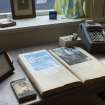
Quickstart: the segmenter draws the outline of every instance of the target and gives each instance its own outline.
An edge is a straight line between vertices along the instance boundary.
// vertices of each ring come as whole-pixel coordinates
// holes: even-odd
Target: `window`
[[[54,6],[55,0],[36,0],[36,10],[47,10],[54,9]],[[0,13],[9,12],[11,11],[10,6],[10,0],[0,0]]]
[[[0,13],[9,12],[10,12],[10,0],[0,0]]]
[[[37,10],[47,10],[54,9],[54,6],[55,0],[37,0],[36,3],[37,4],[36,7]]]

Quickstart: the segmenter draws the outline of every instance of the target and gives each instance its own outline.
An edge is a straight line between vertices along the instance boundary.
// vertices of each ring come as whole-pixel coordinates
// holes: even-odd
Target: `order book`
[[[99,84],[103,82],[105,82],[105,65],[101,63],[94,57],[90,54],[84,50],[78,47],[71,48],[67,48],[61,47],[62,48],[58,48],[51,50],[50,49],[50,54],[51,52],[56,59],[57,59],[71,71],[75,76],[79,78],[84,85],[93,86],[93,84],[95,85]]]
[[[69,89],[78,87],[82,85],[81,81],[76,77],[67,69],[56,59],[46,50],[39,50],[41,51],[36,51],[20,54],[18,56],[18,60],[21,65],[29,78],[32,82],[33,84],[37,89],[41,95],[42,96],[51,95],[55,93],[56,93]]]

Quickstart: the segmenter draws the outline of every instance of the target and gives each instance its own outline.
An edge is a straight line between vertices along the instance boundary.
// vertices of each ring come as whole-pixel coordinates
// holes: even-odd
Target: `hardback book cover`
[[[81,82],[89,85],[90,84],[95,84],[95,85],[103,81],[104,80],[105,82],[105,68],[104,64],[100,63],[97,59],[87,52],[81,48],[77,47],[72,48],[68,48],[60,47],[62,48],[58,48],[51,50],[50,49],[50,53],[52,53],[53,57],[54,55],[56,59],[57,59],[64,65],[77,77],[81,80]]]
[[[76,77],[56,59],[46,50],[39,50],[41,51],[36,51],[20,54],[18,56],[18,60],[21,65],[29,78],[31,80],[33,84],[37,89],[41,95],[42,96],[46,96],[61,92],[62,91],[64,91],[68,89],[79,87],[82,85],[81,81]]]

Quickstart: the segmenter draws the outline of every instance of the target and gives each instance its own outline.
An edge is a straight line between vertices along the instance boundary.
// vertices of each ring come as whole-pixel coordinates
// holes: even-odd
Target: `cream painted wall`
[[[78,25],[80,22],[71,23],[67,22],[69,23],[54,24],[52,25],[40,26],[36,26],[31,28],[21,29],[23,28],[16,30],[8,30],[0,31],[0,48],[13,49],[25,47],[38,45],[41,44],[54,43],[58,42],[59,35],[60,36],[69,34],[73,32],[77,32],[78,30]]]

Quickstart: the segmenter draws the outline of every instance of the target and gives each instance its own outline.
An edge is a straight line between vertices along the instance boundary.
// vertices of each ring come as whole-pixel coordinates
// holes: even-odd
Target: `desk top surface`
[[[21,53],[33,51],[37,50],[46,49],[52,49],[58,47],[55,45],[44,45],[42,46],[37,46],[28,48],[13,50],[15,51],[8,51],[8,53],[13,61],[14,67],[15,67],[14,74],[12,75],[1,83],[0,82],[0,105],[19,105],[12,90],[10,86],[10,82],[16,80],[26,77],[24,78],[27,78],[25,74],[20,66],[17,61],[17,55]],[[90,105],[92,102],[92,105],[96,105],[96,104],[98,105],[105,105],[105,103],[103,104],[102,103],[104,102],[102,102],[98,99],[97,101],[97,97],[92,95],[91,96],[91,97],[89,96],[86,96],[89,98],[84,99],[84,100],[86,100],[81,102],[80,104]],[[103,63],[105,64],[105,54],[101,55],[95,55],[96,57],[97,58]],[[85,101],[87,101],[91,102],[87,104],[86,103]],[[81,97],[81,100],[83,100],[83,99],[83,97]],[[8,103],[6,104],[1,104],[2,103]],[[91,99],[92,96],[93,98],[93,100]],[[38,102],[39,97],[37,100]],[[89,100],[90,98],[90,101]]]

